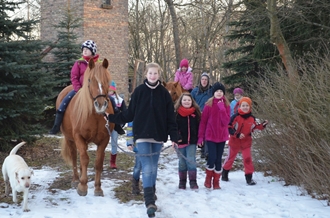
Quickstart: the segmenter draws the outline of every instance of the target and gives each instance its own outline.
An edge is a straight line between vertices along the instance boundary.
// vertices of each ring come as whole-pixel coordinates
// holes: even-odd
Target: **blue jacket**
[[[237,107],[235,112],[234,110],[236,105],[237,105],[238,102],[235,98],[232,102],[231,100],[230,107],[230,116],[233,116],[236,112],[237,114]]]
[[[191,92],[191,94],[193,98],[199,106],[201,111],[203,111],[204,107],[206,101],[213,96],[212,91],[212,86],[210,86],[208,90],[204,91],[200,90],[199,86],[196,86]]]

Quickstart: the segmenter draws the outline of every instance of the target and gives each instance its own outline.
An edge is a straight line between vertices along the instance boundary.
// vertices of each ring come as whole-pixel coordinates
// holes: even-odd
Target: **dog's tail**
[[[27,143],[23,141],[24,142],[22,142],[18,144],[11,150],[10,155],[15,155],[20,147],[24,145],[25,144]]]

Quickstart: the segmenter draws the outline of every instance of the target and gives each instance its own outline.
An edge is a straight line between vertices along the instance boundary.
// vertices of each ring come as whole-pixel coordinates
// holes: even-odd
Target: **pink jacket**
[[[71,80],[73,87],[76,92],[82,87],[83,83],[85,70],[87,69],[88,62],[87,61],[83,59],[78,59],[74,64],[71,70]]]
[[[199,127],[198,138],[198,144],[202,144],[204,140],[215,142],[217,143],[227,141],[229,137],[228,125],[230,121],[230,105],[226,106],[223,97],[220,99],[213,98],[212,106],[206,105],[203,110],[201,119]]]
[[[175,76],[174,82],[180,81],[179,82],[183,88],[183,89],[188,90],[194,89],[193,88],[193,78],[192,69],[190,68],[188,68],[187,72],[183,72],[179,69],[176,71]]]

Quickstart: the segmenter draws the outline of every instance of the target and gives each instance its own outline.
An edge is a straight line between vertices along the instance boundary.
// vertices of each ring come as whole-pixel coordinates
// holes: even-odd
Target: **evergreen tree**
[[[81,44],[76,43],[78,36],[76,30],[77,28],[81,27],[81,19],[75,16],[74,10],[68,8],[65,10],[59,23],[53,26],[57,29],[57,35],[58,39],[57,43],[53,47],[55,48],[52,52],[55,57],[55,61],[53,67],[55,78],[57,85],[54,90],[57,95],[62,89],[71,84],[70,76],[72,67],[75,61],[80,58],[81,54],[81,47],[80,49]]]
[[[271,44],[269,35],[270,29],[269,19],[267,16],[266,0],[243,0],[238,3],[244,5],[238,20],[231,23],[230,25],[232,29],[231,33],[227,36],[228,40],[239,42],[240,46],[234,49],[228,50],[226,54],[232,60],[223,64],[224,68],[234,71],[235,73],[227,77],[223,78],[226,84],[232,85],[232,87],[239,86],[246,88],[245,77],[255,77],[256,85],[261,72],[263,75],[266,68],[275,69],[281,62],[277,48]],[[306,56],[306,54],[314,53],[318,56],[323,56],[328,54],[330,41],[330,6],[329,0],[315,0],[312,5],[309,1],[299,0],[285,2],[279,6],[277,15],[279,18],[281,27],[284,37],[288,44],[294,59],[301,59],[308,63],[310,55]],[[264,74],[263,78],[268,78]]]
[[[234,21],[228,25],[233,29],[226,37],[229,41],[236,41],[240,44],[237,48],[229,49],[225,55],[227,55],[231,61],[225,62],[222,67],[234,71],[235,73],[229,76],[223,78],[225,84],[231,85],[234,89],[237,85],[247,90],[246,77],[254,77],[257,79],[259,73],[263,73],[266,67],[280,60],[275,46],[270,43],[269,36],[270,23],[266,13],[265,4],[261,1],[252,1],[244,0],[238,4],[243,4],[244,10],[240,11],[240,16],[238,20]]]
[[[21,18],[10,19],[8,13],[14,12],[18,8],[21,3],[15,3],[11,1],[5,1],[1,0],[0,5],[0,96],[0,150],[6,150],[13,140],[23,140],[30,141],[34,135],[41,134],[39,120],[45,107],[47,99],[51,91],[51,74],[47,73],[46,64],[41,62],[41,58],[40,53],[44,45],[39,41],[33,40],[31,32],[38,21],[32,20],[27,21]]]

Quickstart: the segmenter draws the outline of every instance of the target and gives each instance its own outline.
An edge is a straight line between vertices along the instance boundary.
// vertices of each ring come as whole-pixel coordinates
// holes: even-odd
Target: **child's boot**
[[[228,174],[229,174],[229,170],[227,170],[223,169],[222,172],[221,180],[224,181],[229,181]]]
[[[117,169],[116,162],[116,158],[117,154],[111,154],[110,163],[110,168],[113,169]]]
[[[220,189],[220,181],[221,171],[214,171],[213,178],[213,189]]]
[[[256,185],[256,183],[253,179],[252,181],[252,174],[246,174],[245,176],[247,184],[250,185]]]
[[[52,128],[49,132],[49,134],[55,135],[56,134],[60,131],[60,127],[63,120],[64,113],[57,110],[56,113],[55,120],[54,124]]]
[[[155,202],[157,199],[157,195],[155,194],[156,192],[156,188],[154,184],[153,188],[154,194],[154,198]]]
[[[135,180],[133,177],[131,181],[132,181],[132,194],[137,195],[141,194],[140,193],[139,182],[139,180]]]
[[[154,188],[152,187],[146,187],[148,188],[144,188],[144,194],[145,204],[147,208],[147,211],[148,217],[155,217],[155,213],[157,209],[157,206],[155,205],[154,194]]]
[[[205,180],[204,185],[206,188],[211,188],[212,184],[211,186],[211,182],[213,175],[214,171],[214,167],[213,169],[206,168],[206,176]]]
[[[187,173],[187,171],[179,171],[179,189],[186,189]]]
[[[199,188],[197,184],[196,173],[198,172],[194,171],[188,171],[189,180],[190,188],[193,189],[197,189]]]

